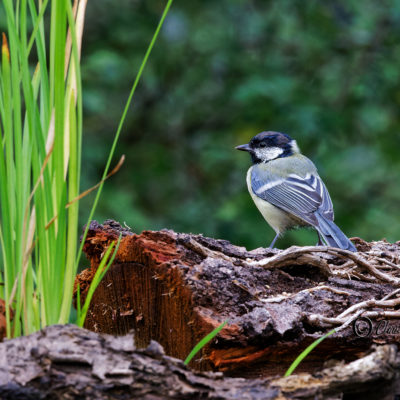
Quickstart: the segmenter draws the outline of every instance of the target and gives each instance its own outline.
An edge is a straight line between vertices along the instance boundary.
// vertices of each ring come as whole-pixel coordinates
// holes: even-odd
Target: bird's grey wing
[[[264,169],[253,168],[251,175],[251,184],[253,192],[259,197],[265,200],[279,208],[292,214],[313,225],[317,224],[316,218],[314,214],[317,210],[328,219],[333,221],[333,206],[328,192],[326,188],[318,174],[310,173],[303,177],[295,174],[291,174],[287,177],[283,178]]]
[[[323,216],[329,220],[334,220],[333,205],[329,193],[325,185],[319,175],[310,173],[303,177],[295,175],[289,175],[288,179],[284,182],[291,190],[295,190],[304,197],[306,201],[308,196],[311,199],[316,203],[319,203],[318,210]]]

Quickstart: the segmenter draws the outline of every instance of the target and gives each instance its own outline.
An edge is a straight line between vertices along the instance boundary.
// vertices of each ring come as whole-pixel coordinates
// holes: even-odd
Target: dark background
[[[251,161],[247,154],[234,150],[234,146],[248,142],[251,137],[263,130],[274,130],[287,133],[296,139],[304,154],[314,161],[330,192],[334,204],[337,223],[348,236],[359,236],[367,240],[399,240],[400,164],[400,2],[368,0],[307,1],[175,0],[137,90],[116,153],[114,165],[123,153],[127,160],[119,173],[107,181],[95,216],[100,222],[109,217],[126,224],[136,231],[166,228],[226,239],[249,248],[269,245],[274,233],[259,214],[248,193],[244,178]],[[84,108],[84,133],[82,190],[96,184],[100,179],[123,108],[143,56],[166,3],[158,0],[96,0],[88,2],[82,61]],[[316,233],[305,229],[286,234],[276,245],[281,248],[294,244],[316,244]],[[83,224],[93,199],[93,195],[82,200],[81,211]]]

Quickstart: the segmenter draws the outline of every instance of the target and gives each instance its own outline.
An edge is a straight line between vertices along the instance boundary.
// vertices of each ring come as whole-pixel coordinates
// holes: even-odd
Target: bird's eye
[[[259,145],[259,147],[263,148],[267,146],[265,142],[261,142]]]

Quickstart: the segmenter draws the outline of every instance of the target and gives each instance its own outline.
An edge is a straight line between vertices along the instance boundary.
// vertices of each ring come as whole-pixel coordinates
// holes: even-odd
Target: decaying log
[[[2,299],[0,299],[0,342],[2,341],[5,336],[6,338],[6,329],[7,331],[6,324],[6,305],[4,300]]]
[[[6,304],[4,300],[0,298],[0,342],[6,337],[7,333],[7,329],[6,312]],[[10,312],[10,319],[12,320],[14,316],[14,313],[11,307],[9,308]]]
[[[0,396],[1,400],[74,399],[121,399],[167,400],[172,399],[265,400],[300,399],[307,400],[347,398],[369,400],[391,400],[399,393],[400,357],[395,345],[377,346],[368,356],[348,364],[342,364],[325,368],[314,375],[308,374],[293,375],[287,378],[260,379],[222,378],[222,373],[204,372],[192,372],[179,360],[166,356],[158,343],[153,342],[144,350],[135,349],[133,335],[115,337],[99,334],[70,325],[55,325],[31,335],[10,340],[0,343]]]
[[[168,355],[184,359],[198,340],[228,318],[229,323],[212,343],[190,365],[196,369],[222,371],[231,376],[254,377],[281,375],[305,347],[330,329],[337,328],[337,332],[319,345],[300,366],[300,370],[311,372],[321,369],[323,364],[329,360],[353,361],[367,354],[373,344],[397,343],[400,338],[400,242],[392,244],[385,241],[368,243],[358,238],[352,239],[360,252],[356,253],[325,247],[292,247],[284,251],[259,248],[251,251],[233,245],[226,241],[207,238],[200,235],[180,234],[169,230],[145,231],[138,236],[111,220],[102,225],[92,221],[84,248],[92,266],[77,277],[84,299],[86,291],[104,253],[112,241],[117,241],[120,234],[122,238],[114,263],[94,295],[85,326],[92,331],[123,335],[133,328],[138,347],[145,347],[154,339],[161,344]]]

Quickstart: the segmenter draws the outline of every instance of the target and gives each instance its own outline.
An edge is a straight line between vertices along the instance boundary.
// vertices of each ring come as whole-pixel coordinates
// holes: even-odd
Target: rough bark
[[[92,221],[84,248],[92,266],[78,276],[83,298],[105,250],[121,233],[122,239],[114,263],[95,293],[85,326],[92,331],[123,335],[133,328],[138,347],[146,347],[152,339],[160,342],[168,355],[184,359],[198,340],[226,319],[230,322],[215,340],[190,365],[197,369],[223,371],[230,376],[253,377],[271,376],[283,373],[294,359],[307,345],[334,327],[338,330],[318,346],[300,366],[300,370],[311,372],[319,370],[329,360],[353,361],[368,353],[374,343],[397,343],[400,337],[399,307],[400,303],[400,242],[393,244],[384,241],[368,243],[358,238],[353,239],[360,252],[356,253],[325,247],[292,247],[284,251],[259,248],[251,251],[233,245],[226,241],[207,238],[200,235],[181,234],[166,230],[156,232],[146,231],[138,236],[113,221],[107,221],[104,226]],[[370,336],[362,337],[365,330],[356,336],[353,323],[361,316],[369,318],[374,326]],[[365,320],[357,322],[355,328],[365,328]]]
[[[0,298],[0,343],[7,335],[7,327],[6,308],[6,304],[4,300]],[[14,313],[11,307],[9,308],[10,314],[10,319],[12,320],[14,316]]]
[[[6,337],[6,313],[6,305],[4,300],[2,299],[0,299],[0,342],[2,341],[4,337]]]
[[[341,364],[325,368],[314,375],[309,374],[293,375],[287,378],[255,379],[223,378],[221,373],[192,372],[179,360],[166,356],[158,343],[153,342],[144,350],[135,349],[133,335],[114,337],[95,333],[69,325],[49,327],[32,335],[6,341],[0,344],[0,398],[4,400],[71,399],[143,399],[147,400],[166,399],[265,400],[300,399],[307,400],[349,398],[356,400],[392,400],[399,391],[400,357],[394,344],[376,347],[368,356],[348,364]]]

